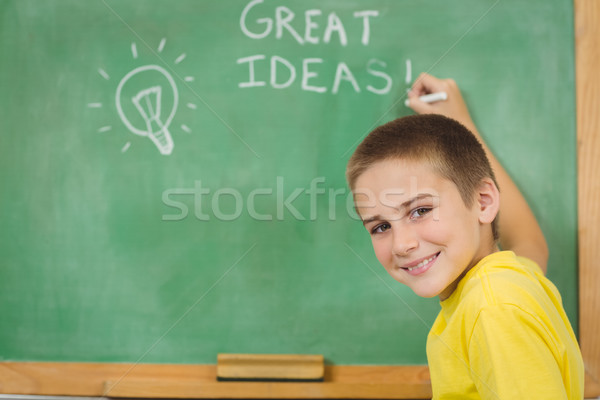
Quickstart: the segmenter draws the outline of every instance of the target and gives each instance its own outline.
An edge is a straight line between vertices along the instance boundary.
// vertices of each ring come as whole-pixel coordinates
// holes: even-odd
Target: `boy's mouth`
[[[408,272],[412,276],[419,275],[427,271],[433,264],[439,255],[439,252],[428,257],[418,261],[410,263],[406,266],[402,267],[401,268]]]

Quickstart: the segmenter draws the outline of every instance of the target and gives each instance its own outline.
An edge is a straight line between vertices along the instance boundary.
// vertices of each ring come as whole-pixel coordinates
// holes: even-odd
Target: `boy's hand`
[[[431,114],[429,113],[440,114],[452,118],[460,122],[471,130],[476,132],[474,124],[470,116],[469,112],[456,83],[453,79],[439,79],[426,73],[421,73],[414,83],[408,95],[409,101],[409,107],[419,114]],[[430,103],[426,103],[419,100],[420,96],[437,92],[446,92],[448,96],[447,100]]]

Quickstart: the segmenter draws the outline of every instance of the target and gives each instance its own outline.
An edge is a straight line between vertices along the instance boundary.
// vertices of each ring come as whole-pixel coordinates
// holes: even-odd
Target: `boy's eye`
[[[412,218],[416,218],[421,217],[425,215],[431,211],[431,208],[425,207],[420,207],[413,210],[410,217]]]
[[[374,227],[371,231],[372,234],[381,233],[385,232],[386,231],[391,228],[390,224],[384,223],[383,223]]]

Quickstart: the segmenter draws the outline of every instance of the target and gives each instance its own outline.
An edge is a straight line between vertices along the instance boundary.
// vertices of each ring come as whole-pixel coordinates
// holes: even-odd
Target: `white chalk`
[[[433,93],[425,95],[419,97],[419,100],[426,103],[430,103],[434,102],[447,100],[448,96],[446,92],[435,92],[437,93]],[[409,99],[405,99],[405,106],[409,108]]]

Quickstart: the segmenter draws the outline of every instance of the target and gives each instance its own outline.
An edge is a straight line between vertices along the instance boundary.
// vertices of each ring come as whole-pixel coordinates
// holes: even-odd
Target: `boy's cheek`
[[[381,264],[388,270],[393,260],[390,247],[388,245],[377,240],[372,240],[373,246],[376,257]]]

